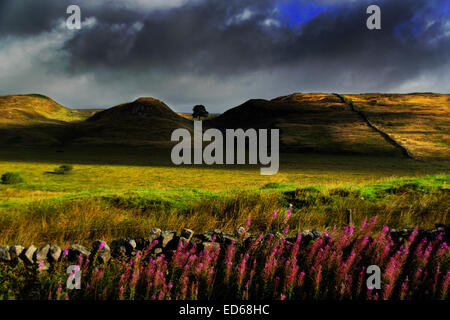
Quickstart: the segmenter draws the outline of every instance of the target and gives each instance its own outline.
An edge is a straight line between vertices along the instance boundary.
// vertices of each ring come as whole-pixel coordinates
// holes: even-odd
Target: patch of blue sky
[[[277,8],[281,21],[292,27],[298,26],[306,23],[320,14],[329,10],[332,6],[322,3],[315,3],[302,0],[285,0],[277,3]]]
[[[395,26],[394,29],[394,33],[397,38],[402,41],[411,40],[419,37],[429,28],[433,26],[437,23],[441,27],[441,31],[445,36],[448,31],[446,26],[450,23],[450,0],[431,0],[427,3],[426,10],[417,13],[409,20]]]

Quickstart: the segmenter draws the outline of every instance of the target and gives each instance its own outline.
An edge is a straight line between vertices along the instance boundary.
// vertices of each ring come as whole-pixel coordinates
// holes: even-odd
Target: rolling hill
[[[164,146],[171,143],[171,135],[173,131],[179,128],[185,128],[192,131],[193,123],[173,111],[162,101],[152,98],[140,98],[135,101],[119,105],[97,113],[82,123],[77,125],[78,135],[73,141],[74,144],[103,144],[136,145],[141,145]]]
[[[18,145],[49,145],[58,144],[60,140],[65,134],[70,123],[83,120],[87,118],[83,114],[65,107],[59,104],[50,98],[39,94],[30,94],[28,95],[14,95],[0,96],[0,144],[5,145],[11,144]]]
[[[353,113],[349,106],[341,101],[335,94],[304,94],[298,93],[269,100],[251,100],[226,112],[210,122],[211,126],[222,128],[275,128],[280,129],[280,145],[283,150],[298,151],[309,151],[331,153],[397,154],[397,150],[364,123],[357,114]]]
[[[373,124],[401,143],[411,154],[417,158],[425,158],[429,157],[438,158],[448,158],[450,154],[450,94],[445,95],[429,93],[416,93],[414,94],[375,94],[345,95],[345,97],[351,100],[356,108],[364,113]]]
[[[351,94],[345,95],[322,93],[296,93],[270,100],[254,99],[246,102],[221,114],[204,120],[204,128],[234,129],[232,128],[276,128],[280,130],[280,146],[282,151],[356,154],[380,154],[396,156],[409,155],[415,158],[447,158],[450,153],[450,95],[426,93],[414,94]],[[162,101],[152,98],[142,98],[101,111],[82,112],[64,107],[47,97],[39,95],[0,96],[0,145],[62,146],[111,145],[167,147],[174,144],[170,141],[171,132],[179,128],[185,128],[192,131],[193,124],[189,115],[176,113]]]
[[[415,158],[447,158],[450,153],[449,143],[450,139],[450,95],[434,94],[370,94],[348,95],[317,93],[296,93],[291,95],[279,97],[269,101],[258,99],[250,100],[239,106],[229,110],[220,116],[207,122],[210,127],[227,128],[280,128],[280,145],[283,150],[334,153],[379,154],[406,155]]]
[[[0,125],[12,124],[15,125],[28,125],[38,123],[55,123],[68,122],[87,119],[86,117],[74,110],[65,107],[59,104],[50,98],[42,95],[34,94],[28,95],[14,95],[0,96]]]

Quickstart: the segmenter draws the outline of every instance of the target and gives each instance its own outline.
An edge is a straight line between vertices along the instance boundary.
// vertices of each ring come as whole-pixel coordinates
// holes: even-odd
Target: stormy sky
[[[295,92],[339,92],[348,93],[371,92],[450,92],[450,0],[318,0],[314,1],[298,0],[72,0],[0,0],[0,94],[35,93],[46,94],[67,107],[109,107],[143,96],[151,96],[162,100],[178,111],[188,111],[196,104],[205,104],[210,112],[220,112],[240,104],[250,98],[271,98]],[[66,8],[72,4],[80,5],[82,17],[82,30],[66,29]],[[368,30],[366,26],[366,9],[371,3],[381,7],[382,30]]]

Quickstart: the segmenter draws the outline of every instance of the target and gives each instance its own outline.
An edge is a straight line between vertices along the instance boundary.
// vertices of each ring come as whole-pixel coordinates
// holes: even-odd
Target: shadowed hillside
[[[0,145],[49,146],[63,147],[70,145],[141,145],[164,146],[170,144],[170,138],[172,131],[178,128],[192,128],[192,122],[180,116],[171,110],[165,103],[153,98],[140,98],[133,102],[123,104],[103,111],[93,110],[86,112],[65,108],[49,98],[39,95],[25,95],[21,96],[6,96],[0,97]]]
[[[95,115],[88,119],[89,122],[99,122],[99,121],[124,124],[127,123],[132,123],[136,121],[145,122],[151,120],[161,120],[168,119],[176,121],[180,119],[180,116],[173,111],[162,101],[152,98],[139,98],[133,102],[122,104],[95,114]]]
[[[123,104],[97,113],[78,126],[79,136],[73,140],[73,144],[111,144],[134,145],[150,145],[163,146],[170,143],[171,135],[173,131],[179,128],[185,128],[190,130],[192,127],[192,122],[180,116],[169,108],[164,102],[153,98],[140,98],[132,102]]]
[[[281,97],[269,101],[265,100],[251,100],[226,112],[217,118],[209,121],[209,126],[221,128],[280,128],[280,142],[282,149],[296,151],[310,151],[332,153],[379,154],[386,154],[401,155],[398,151],[384,140],[378,133],[373,131],[359,116],[352,111],[350,107],[333,94],[307,94],[298,93]]]
[[[70,123],[83,120],[88,117],[74,110],[69,109],[59,104],[50,98],[42,95],[34,94],[29,95],[16,95],[0,96],[0,144],[27,145],[51,145],[58,144],[60,140],[65,134]]]

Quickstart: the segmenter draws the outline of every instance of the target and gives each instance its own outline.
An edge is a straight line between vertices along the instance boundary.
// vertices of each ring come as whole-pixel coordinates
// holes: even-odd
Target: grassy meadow
[[[359,223],[366,218],[377,216],[379,225],[387,223],[394,228],[419,227],[430,228],[436,223],[449,224],[448,196],[450,178],[448,174],[450,166],[448,161],[417,161],[395,156],[328,155],[301,153],[281,153],[280,173],[273,176],[260,176],[259,166],[175,166],[170,163],[170,149],[116,148],[22,148],[4,147],[0,154],[0,173],[19,172],[25,182],[14,185],[0,185],[0,244],[37,245],[52,242],[61,244],[77,242],[88,243],[98,238],[109,240],[121,237],[138,237],[154,226],[167,230],[179,230],[186,226],[199,232],[218,228],[227,231],[233,231],[251,216],[253,223],[250,232],[264,231],[273,210],[284,211],[292,204],[293,210],[290,232],[314,228],[321,230],[346,224],[347,210],[351,210],[354,222]],[[73,165],[73,171],[64,175],[53,174],[54,169],[65,164]]]

